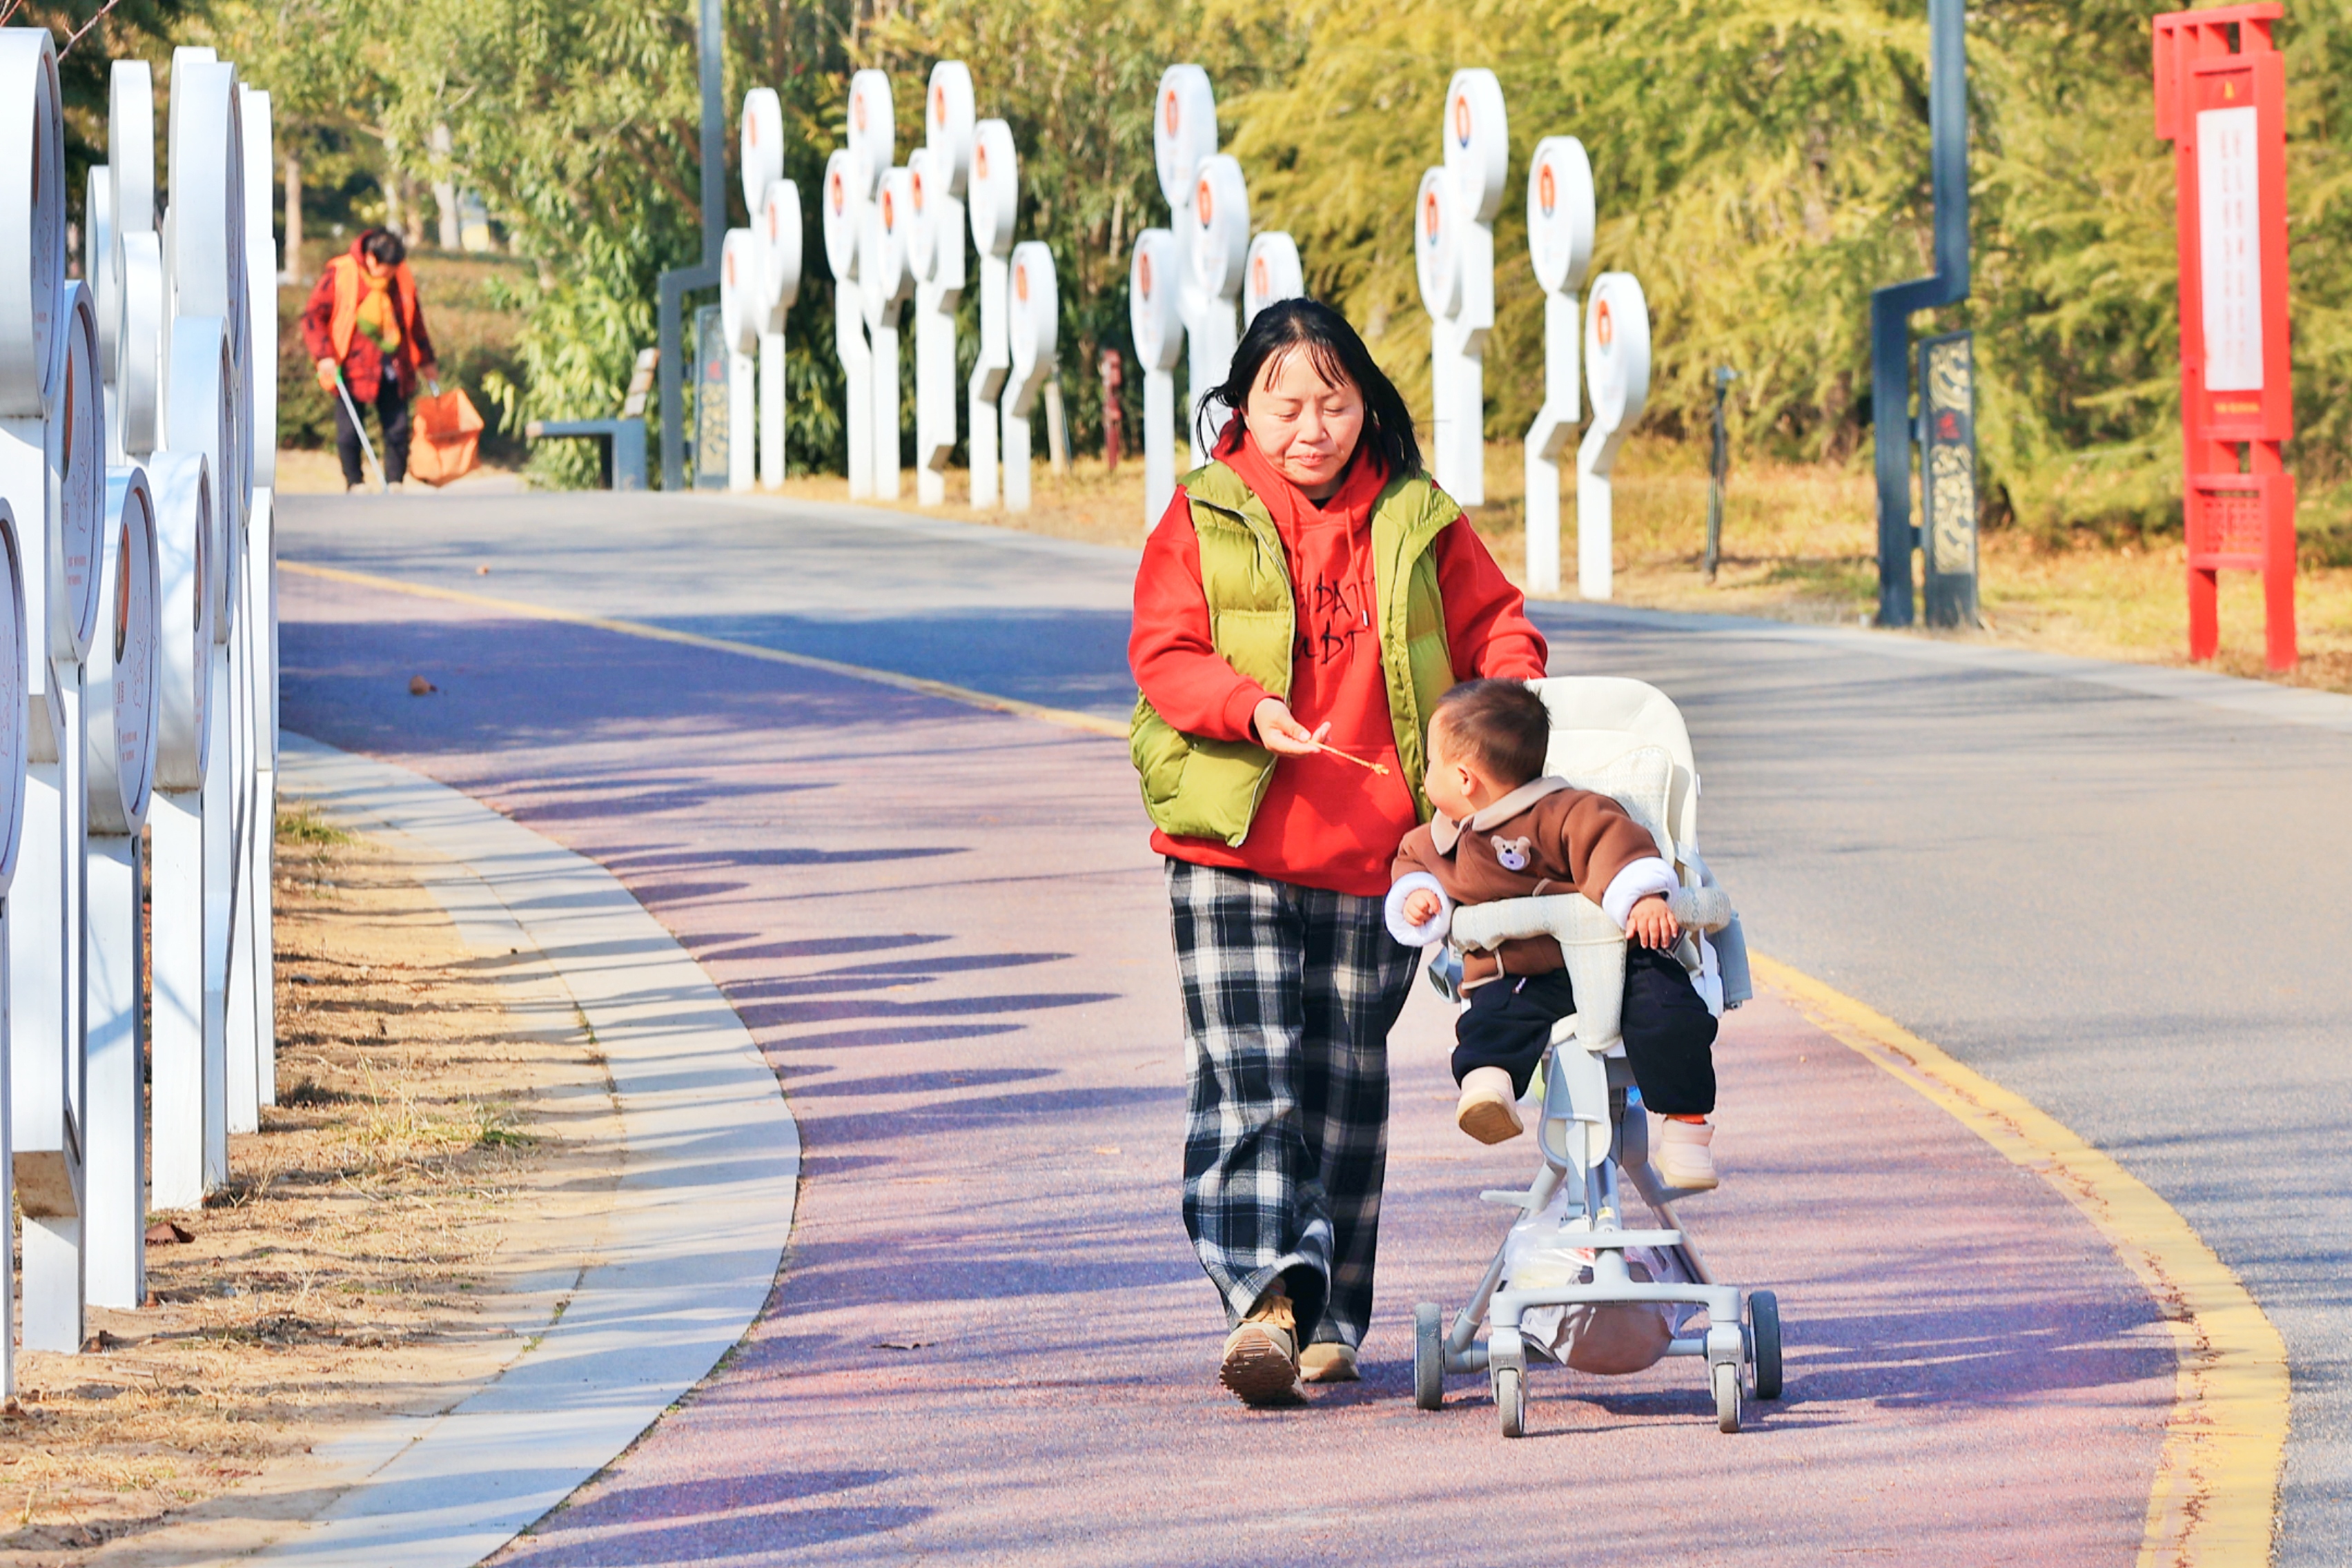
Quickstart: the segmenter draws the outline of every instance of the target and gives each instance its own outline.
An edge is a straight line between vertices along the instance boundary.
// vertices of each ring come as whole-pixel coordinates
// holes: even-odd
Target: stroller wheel
[[[1444,1393],[1444,1352],[1441,1308],[1435,1303],[1423,1302],[1415,1306],[1414,1320],[1413,1387],[1415,1405],[1425,1411],[1442,1408]]]
[[[1496,1368],[1492,1376],[1494,1395],[1498,1413],[1501,1433],[1507,1438],[1516,1438],[1524,1435],[1526,1405],[1525,1373],[1521,1368]]]
[[[1741,1384],[1740,1368],[1736,1364],[1727,1362],[1716,1363],[1710,1369],[1720,1432],[1736,1435],[1741,1428]]]
[[[1769,1289],[1751,1292],[1748,1298],[1750,1352],[1753,1363],[1755,1394],[1760,1400],[1777,1400],[1782,1395],[1783,1381],[1781,1329],[1776,1294]]]

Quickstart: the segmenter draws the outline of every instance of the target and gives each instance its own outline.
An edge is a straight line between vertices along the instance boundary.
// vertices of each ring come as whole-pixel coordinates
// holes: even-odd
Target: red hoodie
[[[1281,476],[1239,432],[1237,420],[1228,424],[1214,450],[1265,503],[1286,547],[1297,611],[1297,637],[1288,705],[1309,731],[1330,721],[1330,744],[1387,765],[1384,777],[1328,755],[1281,759],[1244,844],[1153,833],[1155,850],[1196,864],[1247,869],[1283,881],[1363,896],[1384,896],[1399,843],[1420,820],[1397,756],[1377,633],[1370,510],[1388,478],[1368,453],[1359,458],[1334,497],[1318,506]],[[1188,498],[1181,487],[1146,544],[1136,584],[1130,663],[1139,688],[1165,721],[1184,732],[1216,740],[1253,740],[1252,711],[1270,692],[1236,671],[1214,651]],[[1523,596],[1505,577],[1465,518],[1456,518],[1433,542],[1455,678],[1544,676],[1548,645],[1524,614]]]

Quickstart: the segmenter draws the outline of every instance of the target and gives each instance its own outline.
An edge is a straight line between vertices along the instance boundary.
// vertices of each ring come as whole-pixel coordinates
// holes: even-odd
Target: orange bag
[[[475,469],[483,419],[462,389],[454,387],[447,391],[416,399],[412,408],[412,440],[407,470],[409,477],[439,488]]]

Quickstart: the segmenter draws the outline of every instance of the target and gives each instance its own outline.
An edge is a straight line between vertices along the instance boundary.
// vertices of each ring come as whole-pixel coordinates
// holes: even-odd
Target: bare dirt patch
[[[440,1408],[516,1354],[550,1310],[547,1279],[577,1278],[617,1166],[608,1082],[535,953],[473,952],[420,880],[436,868],[421,849],[344,836],[298,807],[281,816],[277,880],[278,1098],[255,1133],[231,1139],[232,1183],[201,1211],[152,1216],[148,1309],[89,1313],[90,1342],[79,1356],[19,1352],[20,1401],[0,1422],[0,1564],[68,1563],[140,1560],[151,1536],[160,1562],[184,1561],[156,1527],[231,1489],[258,1487],[354,1422],[386,1412]]]

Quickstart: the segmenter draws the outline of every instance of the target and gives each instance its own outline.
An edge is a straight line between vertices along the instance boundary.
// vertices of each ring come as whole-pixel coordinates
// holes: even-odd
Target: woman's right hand
[[[320,358],[316,363],[318,381],[322,390],[331,393],[335,387],[339,373],[338,362],[331,358]]]
[[[1269,697],[1258,703],[1253,713],[1253,726],[1262,745],[1268,751],[1282,756],[1302,756],[1316,753],[1331,727],[1328,721],[1312,732],[1306,729],[1280,699]]]

